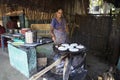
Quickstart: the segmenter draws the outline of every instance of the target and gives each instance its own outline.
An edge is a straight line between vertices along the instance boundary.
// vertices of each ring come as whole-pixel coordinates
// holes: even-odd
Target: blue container
[[[35,48],[23,49],[16,47],[9,43],[8,46],[9,57],[11,66],[18,70],[19,71],[24,75],[29,78],[30,77],[35,73],[37,72],[37,68],[36,53],[36,49]]]

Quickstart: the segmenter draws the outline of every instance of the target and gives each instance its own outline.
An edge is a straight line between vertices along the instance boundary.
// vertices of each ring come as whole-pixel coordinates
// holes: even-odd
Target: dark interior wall
[[[103,0],[109,2],[109,3],[113,3],[114,4],[116,8],[120,8],[120,1],[118,0]]]
[[[38,9],[42,11],[47,11],[54,10],[59,7],[63,7],[64,5],[64,1],[58,0],[2,0],[0,1],[1,3],[0,4],[4,4],[8,7],[10,7],[16,10],[17,8],[21,6],[21,7],[33,9]]]
[[[84,16],[76,15],[75,18],[76,16],[75,20],[76,18],[76,24],[77,24],[80,26],[75,28],[74,29],[72,40],[73,42],[77,42],[83,44],[89,49],[93,50],[102,51],[102,52],[106,51],[107,48],[109,43],[107,42],[109,42],[109,38],[112,26],[112,18],[109,16],[102,16],[98,17],[92,16]]]
[[[118,8],[120,8],[120,1],[119,0],[115,0],[115,6]]]

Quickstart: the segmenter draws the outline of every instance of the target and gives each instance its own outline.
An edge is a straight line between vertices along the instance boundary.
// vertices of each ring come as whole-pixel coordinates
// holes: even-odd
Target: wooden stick
[[[55,66],[59,64],[60,64],[61,61],[64,57],[65,59],[66,54],[65,56],[63,56],[57,60],[49,66],[37,73],[32,76],[29,80],[36,80],[42,76],[43,75],[50,70]]]
[[[63,80],[68,80],[69,78],[70,71],[71,65],[71,59],[68,59],[68,56],[65,60],[65,63],[63,71]]]

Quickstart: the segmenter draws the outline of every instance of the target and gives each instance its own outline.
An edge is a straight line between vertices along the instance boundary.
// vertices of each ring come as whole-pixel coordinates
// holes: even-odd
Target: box
[[[47,57],[43,57],[45,58],[39,58],[37,59],[38,63],[38,66],[46,66],[47,64]]]

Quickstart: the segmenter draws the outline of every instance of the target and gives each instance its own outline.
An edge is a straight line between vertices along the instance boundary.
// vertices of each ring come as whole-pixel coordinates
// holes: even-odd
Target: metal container
[[[19,31],[18,29],[14,29],[14,33],[16,34],[20,32]]]
[[[37,31],[32,31],[33,35],[33,42],[37,42]]]
[[[14,32],[14,30],[12,29],[8,29],[8,33],[13,34]]]

